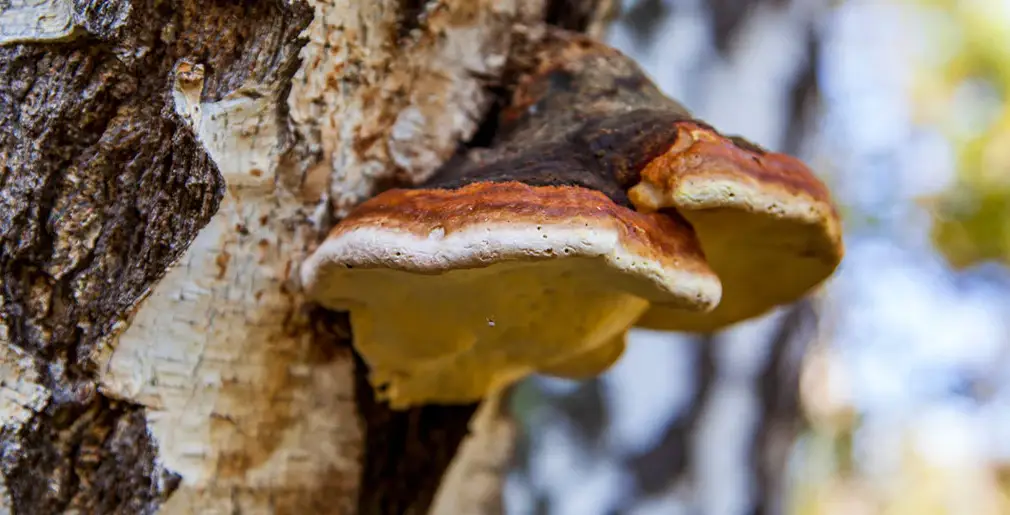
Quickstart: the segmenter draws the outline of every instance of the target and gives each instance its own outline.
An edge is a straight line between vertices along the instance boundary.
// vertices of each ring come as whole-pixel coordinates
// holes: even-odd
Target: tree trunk
[[[476,406],[429,407],[396,413],[374,401],[343,316],[304,305],[297,279],[297,266],[331,224],[351,207],[386,186],[425,179],[480,129],[491,107],[506,97],[509,65],[545,23],[599,33],[612,9],[608,0],[447,0],[305,1],[0,0],[0,415],[0,508],[9,513],[425,513],[451,460],[456,459],[433,511],[443,513],[500,512],[497,484],[511,445],[512,428],[492,400],[457,457]]]

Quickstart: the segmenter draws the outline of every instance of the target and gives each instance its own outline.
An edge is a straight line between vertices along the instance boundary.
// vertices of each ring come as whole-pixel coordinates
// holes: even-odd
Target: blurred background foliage
[[[1010,78],[1010,0],[624,0],[607,40],[637,60],[666,92],[719,129],[804,158],[832,188],[845,216],[847,256],[835,277],[806,300],[712,336],[635,331],[620,362],[600,378],[578,383],[536,377],[513,389],[512,410],[524,429],[505,494],[509,514],[788,514],[810,515],[1010,514],[1010,272]]]
[[[936,218],[933,234],[937,246],[953,266],[961,268],[990,260],[1006,262],[1010,259],[1010,111],[1007,107],[1007,99],[1010,94],[1010,29],[1005,2],[990,0],[922,0],[923,8],[933,12],[936,22],[932,32],[936,35],[933,46],[916,79],[916,103],[922,123],[941,125],[957,153],[957,180],[950,189],[929,202]]]

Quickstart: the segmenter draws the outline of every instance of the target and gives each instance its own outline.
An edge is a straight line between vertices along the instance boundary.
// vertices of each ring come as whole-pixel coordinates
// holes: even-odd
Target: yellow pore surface
[[[719,277],[723,287],[722,299],[716,308],[706,314],[653,306],[638,325],[658,329],[689,331],[713,331],[734,323],[760,315],[777,306],[789,303],[802,296],[830,274],[838,262],[831,258],[837,252],[825,247],[831,243],[824,236],[822,227],[801,221],[761,216],[736,209],[711,209],[683,213],[696,229],[710,265]]]
[[[630,292],[654,289],[647,281],[613,270],[604,258],[574,257],[561,259],[526,261],[508,261],[483,268],[464,269],[428,275],[388,269],[350,269],[335,274],[327,290],[355,292],[356,301],[332,300],[333,307],[350,309],[356,347],[372,369],[371,382],[394,409],[425,403],[454,403],[474,401],[537,370],[573,377],[593,376],[609,367],[621,355],[626,330],[648,307],[647,300]]]
[[[831,275],[840,262],[842,251],[838,223],[828,204],[772,188],[762,188],[742,180],[704,179],[679,183],[667,192],[647,183],[636,185],[629,194],[637,208],[649,211],[665,207],[675,207],[695,230],[709,264],[722,284],[722,297],[716,308],[708,312],[691,312],[654,305],[637,324],[651,329],[708,332],[763,314],[775,307],[795,301]]]

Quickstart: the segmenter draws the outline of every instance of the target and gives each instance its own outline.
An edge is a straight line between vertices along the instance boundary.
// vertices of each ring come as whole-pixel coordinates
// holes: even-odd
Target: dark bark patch
[[[17,431],[0,433],[0,464],[15,514],[32,514],[73,512],[99,514],[110,513],[153,514],[159,505],[178,485],[180,477],[160,467],[156,460],[156,448],[148,429],[143,409],[135,405],[111,400],[91,391],[85,398],[55,400]]]
[[[564,29],[579,32],[584,32],[590,28],[594,22],[607,21],[616,15],[618,2],[610,0],[548,0],[545,11],[546,11],[545,20],[547,24]]]
[[[311,20],[312,11],[305,3],[270,0],[237,2],[182,0],[85,0],[74,2],[75,38],[59,42],[17,44],[0,47],[0,312],[10,345],[29,355],[54,400],[23,427],[0,434],[0,469],[17,513],[152,513],[179,479],[159,469],[141,407],[108,399],[95,391],[96,355],[102,342],[136,307],[141,297],[160,280],[216,212],[226,186],[218,170],[189,127],[174,112],[171,90],[174,66],[184,59],[206,67],[203,101],[215,101],[250,83],[285,83],[295,73],[303,40],[298,36]]]
[[[368,380],[368,367],[355,352],[355,395],[364,430],[365,440],[361,458],[363,467],[356,513],[383,515],[423,515],[427,512],[443,476],[468,430],[468,422],[476,410],[477,404],[450,406],[434,405],[395,411],[375,399],[374,391]],[[350,322],[347,314],[316,308],[310,313],[317,329],[317,341],[330,345],[342,352],[352,350]]]
[[[424,23],[424,15],[428,4],[428,0],[399,0],[399,7],[398,11],[399,17],[397,27],[397,35],[399,40],[409,38],[414,30],[420,28]]]
[[[376,402],[372,387],[367,381],[367,366],[356,354],[357,400],[366,430],[363,474],[357,513],[421,515],[427,512],[443,476],[464,437],[468,434],[468,424],[478,404],[448,406],[432,405],[401,411],[391,410],[387,404]]]

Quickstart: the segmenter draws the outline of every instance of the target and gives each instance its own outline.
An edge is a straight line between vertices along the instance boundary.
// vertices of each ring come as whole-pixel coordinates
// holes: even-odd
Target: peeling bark
[[[373,400],[340,317],[304,306],[296,279],[298,265],[336,215],[390,184],[417,182],[429,176],[476,132],[508,80],[504,70],[519,48],[514,35],[538,30],[556,3],[538,0],[460,0],[345,2],[278,0],[223,2],[132,0],[12,0],[0,4],[0,375],[0,510],[13,513],[423,513],[465,435],[474,407],[431,407],[395,414]],[[607,1],[567,1],[581,13],[570,28],[601,30]]]

